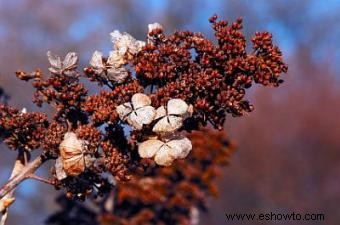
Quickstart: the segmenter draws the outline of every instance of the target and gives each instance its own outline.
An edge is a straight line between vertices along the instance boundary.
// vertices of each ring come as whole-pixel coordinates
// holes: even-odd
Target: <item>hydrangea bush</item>
[[[0,138],[9,148],[18,152],[18,156],[10,181],[0,189],[0,210],[6,214],[8,207],[14,200],[14,189],[25,179],[36,179],[65,190],[67,198],[83,200],[91,196],[102,196],[108,194],[116,185],[147,174],[150,168],[163,168],[165,172],[175,170],[173,163],[186,163],[186,158],[193,150],[190,132],[201,130],[207,126],[221,130],[227,115],[242,116],[252,111],[253,107],[245,98],[246,91],[256,83],[265,86],[278,86],[282,83],[281,74],[287,72],[287,66],[283,61],[280,49],[273,44],[271,33],[258,31],[252,38],[252,50],[249,54],[246,50],[246,40],[242,32],[242,19],[230,24],[214,16],[209,19],[217,40],[209,41],[203,34],[179,30],[167,36],[161,24],[150,24],[146,42],[137,40],[127,33],[116,31],[110,33],[114,49],[107,54],[98,51],[94,52],[86,68],[78,70],[78,53],[70,52],[63,58],[48,51],[49,71],[48,77],[39,69],[31,73],[17,70],[16,75],[21,80],[31,82],[35,91],[33,101],[38,107],[47,104],[55,110],[51,119],[44,112],[29,112],[6,105],[0,104]],[[55,163],[49,179],[37,177],[34,173],[44,162],[54,159]],[[97,92],[91,96],[79,78],[84,77],[98,84]],[[32,151],[39,151],[40,155],[31,161],[30,156]]]

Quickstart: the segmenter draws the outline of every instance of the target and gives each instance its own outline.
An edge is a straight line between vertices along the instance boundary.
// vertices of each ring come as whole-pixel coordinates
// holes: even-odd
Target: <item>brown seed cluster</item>
[[[7,144],[9,148],[14,149],[21,149],[29,151],[39,148],[44,138],[44,133],[46,132],[49,123],[46,115],[42,113],[32,113],[22,112],[14,108],[0,104],[0,140],[3,140],[5,144]]]
[[[248,54],[246,50],[246,40],[242,32],[242,20],[240,19],[230,25],[225,21],[218,21],[216,15],[210,18],[217,41],[216,45],[201,34],[186,31],[182,32],[176,32],[168,36],[164,35],[161,29],[155,30],[149,34],[152,40],[139,54],[135,61],[135,67],[138,77],[144,85],[150,85],[155,91],[151,94],[153,105],[158,106],[162,105],[171,98],[180,98],[193,105],[196,110],[194,117],[197,123],[205,125],[209,122],[213,124],[215,128],[222,128],[227,112],[237,117],[253,110],[253,106],[245,99],[246,89],[250,87],[253,82],[269,85],[278,86],[282,81],[279,77],[281,73],[287,72],[287,66],[284,64],[280,50],[272,42],[272,37],[268,32],[256,33],[252,40],[254,52]]]

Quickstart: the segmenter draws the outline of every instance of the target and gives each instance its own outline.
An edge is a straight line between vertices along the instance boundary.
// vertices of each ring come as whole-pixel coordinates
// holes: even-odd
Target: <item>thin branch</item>
[[[22,170],[7,182],[0,190],[0,200],[6,196],[6,194],[7,194],[14,189],[22,182],[35,172],[42,164],[48,160],[48,158],[44,155],[43,154],[39,156],[22,168]]]

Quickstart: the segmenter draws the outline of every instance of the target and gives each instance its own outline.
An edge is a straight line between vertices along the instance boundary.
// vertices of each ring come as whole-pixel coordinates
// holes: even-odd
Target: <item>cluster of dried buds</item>
[[[20,71],[15,72],[18,78],[25,81],[31,81],[35,91],[33,101],[40,107],[44,102],[54,108],[55,112],[51,120],[43,113],[22,112],[9,106],[0,105],[0,137],[11,149],[23,149],[28,152],[41,148],[45,160],[56,160],[55,167],[51,170],[53,175],[52,182],[55,187],[67,189],[67,196],[82,199],[93,193],[100,195],[107,193],[116,182],[125,181],[138,174],[142,174],[152,166],[168,166],[187,157],[192,149],[192,143],[185,133],[201,129],[210,123],[215,128],[222,129],[226,115],[241,116],[253,109],[249,102],[244,99],[246,90],[254,83],[277,86],[281,83],[280,74],[287,71],[287,67],[283,62],[280,50],[273,43],[270,33],[257,33],[253,39],[253,52],[247,55],[245,38],[241,31],[243,21],[239,20],[230,25],[225,21],[219,21],[215,15],[210,19],[217,40],[216,45],[201,34],[187,31],[165,35],[162,25],[150,24],[146,42],[136,40],[131,35],[117,31],[111,33],[113,49],[107,58],[100,51],[95,51],[83,74],[77,70],[78,56],[73,52],[68,53],[64,59],[49,52],[47,53],[50,64],[50,75],[47,79],[39,69],[31,73]],[[91,96],[80,79],[82,75],[99,84],[98,92]]]

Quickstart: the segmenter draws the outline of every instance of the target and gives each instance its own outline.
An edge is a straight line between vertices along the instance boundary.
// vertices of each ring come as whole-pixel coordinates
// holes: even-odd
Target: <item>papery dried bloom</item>
[[[190,114],[189,106],[183,100],[179,99],[170,99],[167,104],[167,107],[162,106],[157,109],[156,114],[155,120],[158,120],[154,126],[152,131],[159,133],[170,133],[175,131],[181,127],[183,123],[184,118],[189,114]]]
[[[150,33],[154,30],[156,29],[160,29],[163,30],[163,26],[161,24],[157,23],[152,23],[154,24],[148,24],[148,33]]]
[[[77,66],[78,57],[76,53],[72,52],[70,52],[66,55],[64,60],[62,61],[61,62],[61,58],[57,55],[52,54],[49,50],[47,53],[48,59],[51,65],[50,69],[48,70],[52,73],[59,74],[72,75]]]
[[[125,81],[129,74],[128,70],[124,67],[125,61],[123,56],[119,55],[117,51],[111,51],[109,56],[106,62],[104,64],[103,59],[103,55],[100,51],[95,51],[90,61],[90,65],[96,74],[107,80],[111,82],[117,83],[121,83]]]
[[[20,110],[0,104],[0,139],[11,148],[25,153],[37,149],[42,149],[38,159],[31,162],[43,163],[48,160],[56,160],[55,166],[51,169],[53,185],[58,189],[65,189],[67,197],[82,200],[92,196],[101,196],[108,193],[117,184],[117,203],[114,207],[117,221],[127,224],[143,224],[147,221],[175,224],[188,224],[190,212],[195,208],[199,208],[204,204],[205,196],[216,192],[216,188],[211,181],[216,175],[216,170],[225,163],[230,151],[224,151],[221,142],[216,140],[215,135],[209,136],[212,140],[194,133],[186,137],[178,135],[200,129],[210,124],[215,128],[222,129],[227,114],[240,117],[253,110],[253,106],[245,99],[246,90],[255,83],[277,86],[282,82],[280,76],[287,71],[280,50],[273,43],[271,34],[264,32],[255,34],[252,40],[254,52],[246,53],[246,40],[242,32],[242,19],[230,24],[225,21],[218,21],[215,15],[210,21],[215,32],[216,41],[210,41],[201,34],[188,31],[178,31],[166,36],[160,24],[151,24],[147,36],[148,44],[134,39],[131,35],[117,31],[111,33],[113,48],[107,59],[97,50],[90,61],[90,66],[82,70],[90,81],[99,83],[98,92],[93,94],[86,89],[80,78],[83,74],[77,71],[77,54],[70,51],[63,60],[48,51],[48,58],[51,65],[46,78],[40,69],[30,73],[17,70],[16,75],[20,80],[31,81],[35,91],[33,101],[39,106],[45,103],[53,108],[53,115],[50,119],[43,113],[20,112]],[[191,140],[193,136],[192,143],[205,141],[192,150]],[[126,212],[127,207],[135,210]],[[162,167],[158,165],[169,165],[174,166]],[[33,173],[38,167],[32,167]]]
[[[188,155],[192,148],[191,142],[188,138],[182,137],[177,137],[172,139],[165,142],[158,140],[149,140],[145,141],[139,145],[138,150],[140,157],[145,158],[153,158],[154,156],[155,161],[158,165],[167,166],[171,165],[175,159],[183,159]]]
[[[84,152],[85,144],[83,140],[78,139],[75,133],[71,132],[67,132],[64,136],[63,140],[60,144],[60,151],[62,162],[63,168],[65,172],[68,176],[76,176],[83,172],[85,169],[85,163]]]
[[[155,109],[151,106],[151,101],[149,97],[147,95],[139,93],[137,93],[131,97],[131,104],[130,102],[124,103],[118,106],[116,110],[119,116],[122,120],[126,120],[133,128],[138,130],[142,129],[144,124],[149,124],[153,121],[156,114],[156,113]]]
[[[128,58],[138,53],[142,48],[145,44],[146,43],[142,41],[138,41],[135,39],[129,34],[125,32],[124,33],[120,33],[117,29],[110,34],[111,35],[111,39],[113,43],[113,46],[114,50],[118,51],[119,55],[123,55],[127,57]]]

